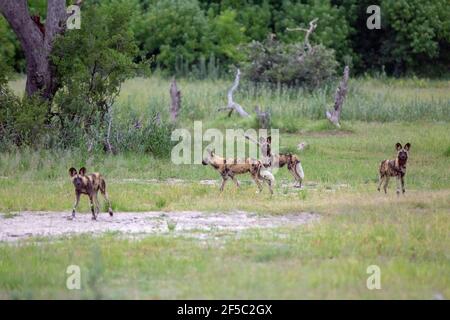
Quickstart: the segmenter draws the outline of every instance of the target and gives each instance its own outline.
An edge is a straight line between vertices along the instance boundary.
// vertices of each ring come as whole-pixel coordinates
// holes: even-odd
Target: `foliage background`
[[[134,9],[129,22],[140,51],[135,57],[142,55],[154,58],[153,68],[158,67],[170,74],[175,72],[184,74],[193,73],[197,76],[215,75],[242,61],[242,56],[237,46],[248,44],[252,41],[264,41],[270,33],[276,34],[278,38],[287,43],[303,41],[303,33],[286,32],[287,27],[307,26],[312,18],[319,18],[318,26],[310,41],[334,50],[338,61],[341,65],[350,62],[355,73],[378,72],[382,70],[388,74],[398,75],[415,73],[430,76],[444,75],[450,65],[450,11],[446,0],[421,1],[391,0],[374,1],[370,0],[243,0],[122,0],[122,5]],[[16,40],[4,19],[0,16],[0,56],[19,72],[24,72],[24,58]],[[380,5],[382,30],[369,30],[366,26],[367,15],[366,10],[369,5]],[[30,11],[45,18],[46,0],[29,1]],[[88,1],[93,5],[114,6],[118,0]]]

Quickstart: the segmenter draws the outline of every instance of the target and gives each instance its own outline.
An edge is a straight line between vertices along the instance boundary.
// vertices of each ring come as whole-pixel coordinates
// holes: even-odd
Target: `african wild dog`
[[[304,172],[301,163],[297,155],[291,153],[287,153],[273,154],[271,151],[271,136],[268,136],[265,140],[262,136],[259,142],[255,142],[260,146],[260,150],[262,155],[264,167],[278,167],[283,168],[286,164],[288,170],[293,176],[295,180],[295,187],[301,188],[304,177]],[[252,140],[249,136],[246,136],[247,139]]]
[[[389,181],[390,177],[397,177],[397,194],[400,195],[400,182],[403,195],[405,192],[404,177],[406,173],[406,165],[408,158],[410,148],[411,144],[407,143],[404,147],[399,143],[396,144],[397,155],[396,159],[392,160],[385,160],[381,162],[379,169],[379,178],[378,191],[380,191],[381,186],[384,180],[384,184],[383,188],[385,193],[387,193],[387,188]]]
[[[208,150],[207,156],[202,161],[202,165],[210,165],[221,174],[222,180],[220,191],[222,192],[229,177],[234,181],[237,187],[241,186],[235,176],[239,174],[250,173],[253,179],[257,185],[260,193],[262,190],[262,185],[260,181],[261,180],[265,181],[268,185],[271,194],[273,194],[273,189],[272,189],[275,179],[271,172],[264,170],[264,168],[261,161],[252,158],[248,158],[243,161],[239,161],[238,159],[227,159],[217,156],[213,149],[212,151]]]
[[[73,183],[75,188],[76,200],[73,209],[72,214],[72,218],[75,218],[75,211],[79,203],[80,198],[81,194],[85,194],[89,196],[90,204],[91,205],[92,219],[95,221],[100,211],[99,206],[98,195],[98,191],[100,190],[108,204],[108,212],[110,216],[113,216],[113,212],[111,207],[111,203],[108,196],[106,189],[106,183],[103,177],[98,173],[93,173],[86,176],[86,168],[82,167],[78,171],[73,167],[69,169],[69,174]],[[94,202],[95,203],[96,211],[94,208]]]

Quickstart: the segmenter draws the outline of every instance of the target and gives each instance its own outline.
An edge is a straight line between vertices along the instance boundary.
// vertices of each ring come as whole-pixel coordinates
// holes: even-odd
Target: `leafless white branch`
[[[289,28],[285,29],[289,32],[296,31],[302,31],[306,33],[305,36],[304,42],[308,49],[310,51],[312,48],[309,41],[309,37],[312,33],[317,28],[317,24],[318,18],[316,18],[309,22],[309,28],[307,29],[299,27],[295,28]]]
[[[219,108],[219,111],[226,110],[230,111],[229,112],[228,116],[231,116],[232,112],[235,111],[242,117],[248,117],[249,115],[243,108],[242,106],[237,103],[233,101],[233,95],[234,91],[238,88],[240,80],[240,77],[241,73],[239,69],[237,69],[235,80],[232,87],[230,89],[227,94],[228,102],[227,106],[222,108]]]

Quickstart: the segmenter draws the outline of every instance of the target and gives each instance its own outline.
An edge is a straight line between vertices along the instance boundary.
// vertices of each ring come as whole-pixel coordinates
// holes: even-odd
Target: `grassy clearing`
[[[230,183],[223,194],[219,194],[218,186],[199,184],[202,179],[220,179],[212,168],[199,165],[172,165],[169,161],[141,154],[123,154],[112,156],[66,150],[61,152],[25,150],[0,154],[0,212],[10,220],[21,210],[53,210],[70,211],[74,197],[67,171],[70,166],[86,166],[89,171],[100,171],[105,175],[115,211],[188,210],[229,212],[235,210],[279,214],[312,211],[322,215],[319,223],[302,227],[246,232],[236,237],[228,235],[203,241],[173,236],[170,232],[136,241],[126,240],[115,234],[107,234],[96,239],[87,236],[54,240],[36,239],[11,245],[0,243],[0,298],[309,298],[416,298],[431,299],[436,296],[450,297],[450,250],[449,246],[450,214],[450,100],[447,81],[426,81],[419,79],[354,79],[344,111],[344,129],[336,130],[323,120],[324,106],[331,104],[334,87],[313,93],[285,90],[260,92],[255,96],[251,90],[241,90],[235,98],[250,110],[257,104],[272,111],[274,128],[281,128],[281,149],[294,151],[299,142],[306,141],[310,146],[300,154],[306,175],[307,189],[299,190],[285,186],[285,181],[293,182],[285,167],[278,172],[275,196],[269,197],[267,189],[261,194],[255,195],[256,188],[247,177],[242,176],[243,186],[238,190]],[[203,82],[179,80],[183,93],[183,108],[180,127],[192,128],[193,120],[203,119],[203,128],[255,128],[255,119],[228,118],[215,112],[226,100],[227,81]],[[157,110],[167,117],[169,81],[154,77],[149,79],[134,79],[127,82],[117,104],[115,115],[124,119],[145,117]],[[380,161],[395,156],[394,145],[397,141],[412,144],[406,180],[407,194],[401,197],[395,196],[395,180],[391,182],[388,196],[376,192],[377,169]],[[82,271],[82,291],[68,291],[65,286],[67,265],[78,264]],[[367,266],[377,264],[382,272],[382,289],[371,291],[366,288]],[[87,199],[83,198],[80,211],[88,213]],[[21,92],[22,80],[12,83],[16,92]],[[164,183],[168,179],[183,179],[179,184]]]
[[[230,183],[223,194],[218,197],[218,187],[213,185],[202,185],[198,182],[203,179],[214,179],[219,181],[219,176],[212,168],[199,165],[185,165],[175,166],[168,160],[155,159],[144,155],[129,155],[109,156],[102,154],[88,156],[69,151],[57,154],[44,151],[34,152],[0,153],[0,211],[5,212],[25,210],[69,210],[72,204],[73,192],[67,171],[70,166],[86,166],[89,171],[99,171],[105,174],[114,210],[135,211],[211,208],[228,211],[230,207],[261,211],[275,211],[278,205],[290,197],[301,203],[318,193],[331,192],[339,188],[352,192],[372,193],[376,191],[377,172],[380,161],[395,156],[394,145],[397,141],[404,143],[410,141],[412,145],[406,181],[408,192],[450,189],[450,157],[446,154],[450,141],[450,127],[445,123],[382,124],[378,123],[354,123],[349,124],[352,132],[330,131],[310,131],[300,135],[287,134],[281,135],[281,149],[293,149],[301,141],[307,141],[310,147],[300,153],[306,176],[306,183],[315,185],[310,187],[318,190],[299,191],[284,187],[282,181],[292,182],[292,178],[284,167],[277,174],[276,196],[270,200],[266,192],[258,196],[261,203],[254,203],[254,193],[256,189],[249,176],[239,177],[244,183],[242,190],[238,190]],[[165,180],[170,178],[185,179],[185,183],[172,185],[153,183],[145,180],[152,179]],[[395,181],[391,181],[390,192],[395,191]],[[211,199],[223,199],[211,203]],[[311,127],[318,124],[310,121]],[[83,205],[82,210],[88,209]]]
[[[336,214],[324,215],[321,222],[306,227],[246,232],[238,238],[225,236],[219,239],[201,241],[185,238],[174,238],[170,234],[148,237],[140,241],[122,240],[113,234],[99,238],[79,237],[50,242],[43,239],[37,242],[25,242],[18,246],[0,245],[0,297],[7,298],[232,298],[274,299],[325,298],[403,299],[408,298],[431,299],[436,296],[450,297],[449,238],[450,217],[443,198],[449,193],[432,196],[429,192],[399,199],[382,200],[379,206],[378,197],[365,203],[351,197],[339,205],[341,199],[328,206]],[[66,267],[73,264],[81,266],[82,290],[66,290]],[[366,270],[369,265],[378,265],[381,269],[381,290],[370,291],[366,287]]]

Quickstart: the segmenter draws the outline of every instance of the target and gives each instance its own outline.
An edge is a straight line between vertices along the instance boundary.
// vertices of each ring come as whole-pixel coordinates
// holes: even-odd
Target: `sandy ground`
[[[106,213],[101,213],[97,221],[93,221],[90,214],[78,214],[74,220],[70,220],[69,212],[22,212],[15,214],[0,214],[0,240],[9,242],[31,237],[57,237],[87,233],[94,234],[99,234],[107,232],[119,232],[125,235],[136,236],[150,234],[174,233],[176,235],[186,235],[201,238],[208,238],[219,232],[238,232],[252,228],[270,228],[296,226],[312,222],[319,218],[317,214],[307,212],[283,215],[260,215],[241,211],[229,213],[208,213],[188,211],[178,212],[120,212],[111,217]]]

